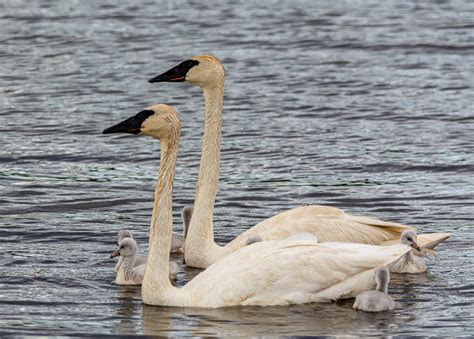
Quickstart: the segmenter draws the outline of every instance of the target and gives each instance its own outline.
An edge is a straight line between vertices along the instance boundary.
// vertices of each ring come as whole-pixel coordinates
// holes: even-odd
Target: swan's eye
[[[411,238],[407,238],[408,241],[413,241],[413,239]]]
[[[120,245],[120,249],[123,249],[124,248],[123,244],[121,247]]]

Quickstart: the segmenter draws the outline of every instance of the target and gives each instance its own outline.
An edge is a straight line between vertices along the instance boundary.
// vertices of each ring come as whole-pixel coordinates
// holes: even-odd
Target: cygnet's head
[[[125,238],[133,238],[132,232],[130,230],[122,229],[124,230],[119,230],[117,236],[117,245],[119,245],[120,241]]]
[[[380,267],[375,270],[375,281],[377,285],[377,287],[384,289],[388,288],[388,284],[390,280],[390,274],[388,269],[384,266]]]
[[[132,238],[125,238],[120,241],[118,248],[111,254],[111,258],[118,256],[127,257],[131,257],[136,255],[137,251],[137,246],[136,241]]]
[[[404,244],[408,245],[417,250],[417,251],[421,251],[421,248],[418,246],[417,241],[417,234],[415,230],[405,230],[401,235],[401,243]]]
[[[161,82],[187,82],[202,87],[219,85],[223,85],[225,77],[225,70],[221,61],[212,55],[203,55],[199,56],[195,56],[188,60],[184,61],[167,71],[148,80],[150,83]]]
[[[178,113],[170,106],[162,104],[156,104],[145,109],[133,116],[113,126],[108,128],[103,131],[104,134],[117,133],[124,133],[149,135],[161,140],[166,139],[176,140],[179,139],[180,131],[180,121]]]

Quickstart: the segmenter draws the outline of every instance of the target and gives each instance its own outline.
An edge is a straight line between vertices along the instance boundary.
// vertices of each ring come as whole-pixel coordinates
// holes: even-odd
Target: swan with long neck
[[[201,87],[203,91],[205,100],[205,123],[200,166],[194,206],[194,211],[185,245],[185,259],[186,265],[196,267],[205,268],[223,257],[244,246],[248,238],[255,235],[266,241],[285,238],[293,234],[304,232],[314,233],[321,242],[330,241],[353,242],[377,245],[387,245],[389,241],[398,241],[402,232],[412,228],[408,226],[367,217],[351,215],[337,208],[317,205],[301,207],[284,212],[263,221],[244,232],[225,246],[220,246],[214,242],[213,221],[213,211],[219,183],[221,134],[225,73],[224,66],[217,58],[207,55],[194,57],[181,63],[164,73],[150,79],[149,82],[186,82]],[[420,247],[435,246],[449,237],[448,233],[419,234]]]
[[[411,248],[401,244],[386,247],[346,243],[333,243],[319,244],[313,235],[294,236],[284,240],[259,242],[238,250],[215,263],[199,274],[187,284],[180,288],[172,286],[168,278],[169,249],[171,245],[172,229],[172,194],[180,132],[180,122],[177,112],[167,105],[154,105],[126,120],[105,130],[104,133],[127,133],[148,135],[158,139],[161,143],[160,166],[154,200],[150,232],[148,260],[142,284],[142,297],[146,304],[169,306],[194,307],[209,307],[213,308],[242,305],[277,305],[300,304],[312,302],[326,302],[337,299],[354,297],[358,293],[369,288],[373,282],[373,272],[379,265],[390,265],[406,253]]]

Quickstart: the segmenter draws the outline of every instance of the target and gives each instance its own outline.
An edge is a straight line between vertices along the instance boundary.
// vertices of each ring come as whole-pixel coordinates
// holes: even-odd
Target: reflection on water
[[[472,214],[474,182],[472,91],[474,40],[473,29],[474,3],[467,1],[356,1],[230,2],[158,2],[26,1],[0,1],[0,296],[0,334],[114,334],[187,335],[302,335],[333,334],[386,335],[464,335],[472,332],[474,285]],[[439,259],[429,260],[429,274],[392,276],[390,291],[397,303],[395,312],[372,315],[351,310],[352,301],[322,305],[211,310],[150,307],[142,305],[139,288],[115,287],[112,258],[118,228],[131,228],[145,255],[153,193],[159,161],[159,144],[151,139],[122,136],[103,136],[100,131],[154,102],[173,104],[181,114],[183,128],[174,195],[175,232],[181,232],[179,217],[182,206],[192,203],[198,169],[203,120],[202,92],[184,84],[147,84],[146,79],[195,54],[213,53],[224,61],[228,76],[226,82],[220,190],[217,198],[214,222],[217,242],[225,243],[259,221],[287,209],[306,204],[325,204],[364,214],[417,226],[420,232],[452,231],[453,237],[438,248]],[[183,285],[200,271],[183,267],[182,258],[173,257],[179,264],[178,285]]]
[[[352,334],[357,329],[361,329],[361,333],[370,333],[370,331],[376,330],[382,333],[396,325],[396,315],[392,312],[385,312],[377,314],[370,314],[352,311],[352,300],[342,303],[280,307],[236,307],[220,309],[173,308],[157,307],[143,305],[143,334],[151,334],[162,333],[169,336],[178,336],[187,333],[194,336],[208,336],[213,335],[222,337],[233,336],[272,335],[292,335],[296,333],[300,335],[313,335],[317,333],[324,335],[329,335],[337,330],[338,333]]]

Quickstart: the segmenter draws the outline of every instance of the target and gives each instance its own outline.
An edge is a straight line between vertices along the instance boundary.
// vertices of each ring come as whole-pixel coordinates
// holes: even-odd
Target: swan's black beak
[[[127,119],[115,125],[110,127],[103,130],[103,134],[120,133],[128,133],[136,135],[141,132],[141,127],[144,121],[149,117],[155,113],[153,110],[143,110],[134,116]]]
[[[187,72],[193,67],[199,64],[199,61],[190,59],[183,62],[167,71],[148,80],[149,83],[162,82],[185,82]]]
[[[413,242],[411,245],[411,247],[415,249],[420,252],[421,252],[421,249],[416,242]]]

